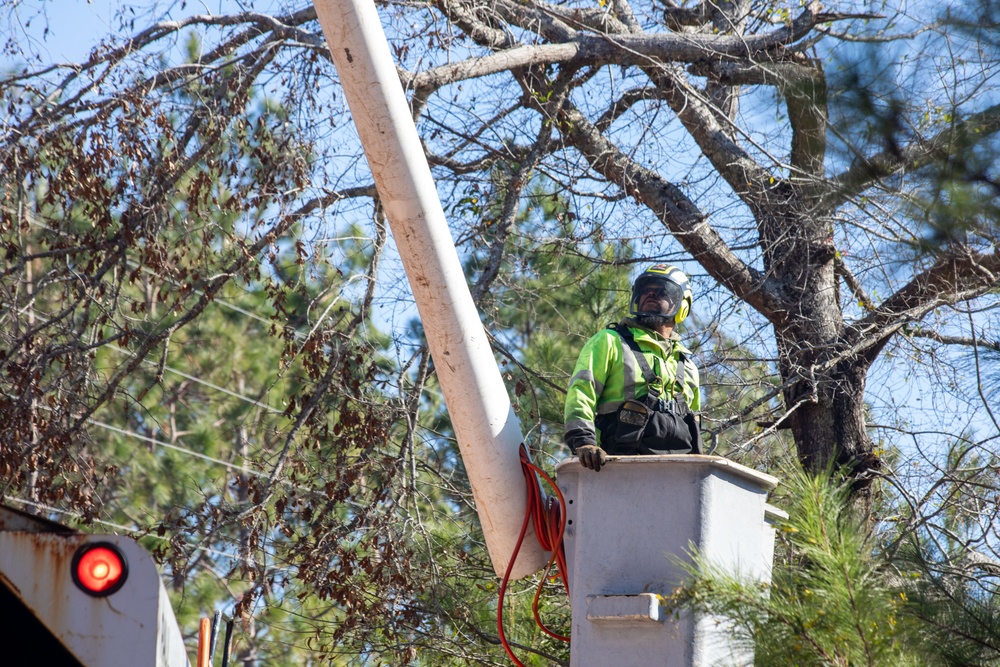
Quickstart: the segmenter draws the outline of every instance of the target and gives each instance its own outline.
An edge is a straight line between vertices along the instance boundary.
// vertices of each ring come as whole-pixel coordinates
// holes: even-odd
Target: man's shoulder
[[[581,350],[581,355],[592,354],[617,356],[617,350],[620,346],[620,334],[612,328],[606,328],[597,331],[586,341]]]
[[[605,343],[610,341],[614,341],[620,338],[620,334],[615,328],[616,324],[611,324],[594,333],[589,340],[588,343]]]

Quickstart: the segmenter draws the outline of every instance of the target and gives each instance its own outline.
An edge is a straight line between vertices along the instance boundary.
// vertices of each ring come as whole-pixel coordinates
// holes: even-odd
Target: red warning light
[[[113,544],[105,542],[82,545],[77,551],[73,559],[72,572],[74,582],[87,594],[97,597],[110,595],[121,588],[127,577],[127,563],[121,551]]]

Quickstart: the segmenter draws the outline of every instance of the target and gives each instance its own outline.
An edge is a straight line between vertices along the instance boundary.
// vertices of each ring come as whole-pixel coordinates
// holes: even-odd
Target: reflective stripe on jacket
[[[625,399],[643,398],[648,392],[645,380],[633,354],[615,330],[604,329],[590,338],[582,348],[568,388],[564,414],[564,438],[571,449],[586,444],[599,444],[599,434],[594,424],[596,416],[614,413]],[[659,334],[637,326],[633,320],[627,319],[621,322],[628,327],[655,374],[662,380],[672,381],[671,386],[661,393],[664,398],[678,397],[682,392],[687,405],[694,411],[700,410],[699,373],[697,367],[690,359],[690,351],[674,338],[667,339]],[[681,356],[686,357],[681,375],[676,372]]]

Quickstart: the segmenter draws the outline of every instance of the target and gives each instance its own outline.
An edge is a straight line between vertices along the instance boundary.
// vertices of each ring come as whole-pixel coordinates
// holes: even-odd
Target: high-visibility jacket
[[[564,440],[573,452],[578,446],[600,444],[600,433],[594,424],[598,416],[614,414],[625,400],[643,398],[648,392],[645,380],[632,351],[613,328],[607,328],[592,336],[582,348],[567,391],[564,414]],[[666,338],[657,333],[638,326],[634,320],[627,318],[621,324],[628,327],[654,373],[664,385],[659,394],[665,398],[683,398],[692,411],[699,410],[701,404],[698,367],[690,360],[691,352],[680,343],[676,334]]]

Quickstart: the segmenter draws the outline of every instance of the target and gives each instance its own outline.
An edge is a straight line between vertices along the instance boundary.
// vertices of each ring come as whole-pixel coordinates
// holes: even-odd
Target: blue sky
[[[22,19],[30,19],[30,24],[24,36],[33,51],[49,62],[82,61],[99,39],[111,31],[113,22],[113,8],[118,4],[112,0],[61,0],[58,6],[53,2],[33,0],[22,4],[18,10]]]
[[[24,0],[19,3],[17,11],[22,21],[30,19],[30,26],[23,35],[34,51],[46,62],[64,62],[84,60],[89,52],[100,40],[113,32],[133,32],[122,28],[121,18],[115,15],[123,0]],[[257,9],[263,9],[267,2],[240,2],[236,0],[216,0],[212,2],[181,0],[152,0],[146,3],[149,13],[161,14],[169,10],[172,19],[194,14],[217,14],[237,8],[241,4],[255,4]],[[135,27],[140,30],[148,25],[137,15]],[[48,27],[48,34],[43,34]],[[12,31],[18,28],[11,26]]]

